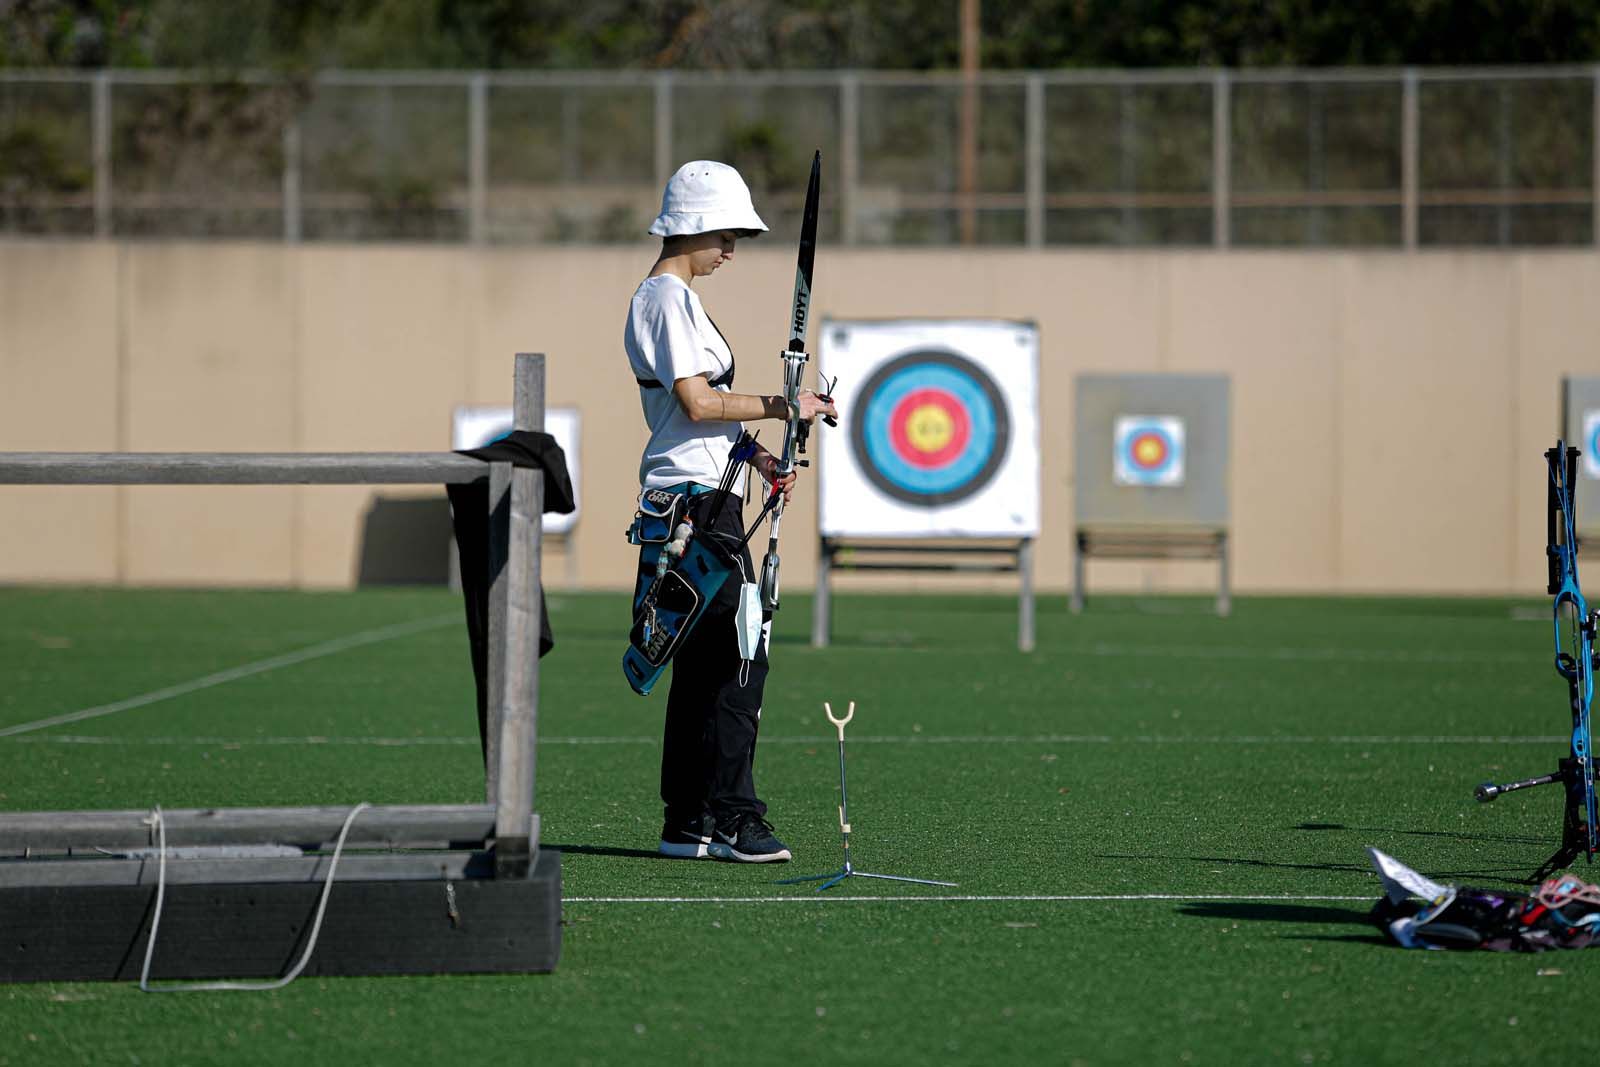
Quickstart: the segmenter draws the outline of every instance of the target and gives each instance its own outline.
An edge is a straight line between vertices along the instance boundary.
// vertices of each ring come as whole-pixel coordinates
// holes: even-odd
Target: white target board
[[[1600,479],[1600,409],[1585,410],[1583,416],[1582,437],[1576,445],[1582,453],[1584,474],[1591,479]]]
[[[548,408],[544,414],[545,431],[551,434],[564,452],[573,490],[575,507],[572,513],[563,515],[547,512],[542,516],[542,531],[551,534],[565,534],[573,529],[581,512],[579,447],[581,423],[579,412],[572,408]],[[513,430],[513,409],[508,406],[463,406],[455,409],[452,421],[452,449],[457,451],[480,448]]]
[[[824,321],[818,370],[829,380],[838,377],[833,393],[841,415],[839,428],[820,427],[819,524],[823,537],[1036,537],[1040,522],[1040,472],[1038,410],[1038,332],[1035,324],[1000,320]]]

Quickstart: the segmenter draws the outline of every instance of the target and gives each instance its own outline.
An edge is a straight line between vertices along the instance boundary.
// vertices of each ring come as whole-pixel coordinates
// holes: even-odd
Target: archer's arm
[[[681,408],[691,421],[755,421],[765,419],[788,420],[787,403],[782,395],[759,395],[717,392],[703,375],[677,379],[673,384],[673,392]],[[799,397],[800,417],[809,422],[818,415],[838,416],[831,402],[824,401],[810,390],[802,390]]]

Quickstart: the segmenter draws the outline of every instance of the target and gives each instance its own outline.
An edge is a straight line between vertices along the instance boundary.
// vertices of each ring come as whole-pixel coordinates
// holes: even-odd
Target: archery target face
[[[1585,475],[1591,478],[1600,479],[1600,409],[1584,411],[1581,443],[1577,445],[1583,453],[1582,460]]]
[[[1113,483],[1124,486],[1181,486],[1184,482],[1185,454],[1185,430],[1183,419],[1167,416],[1141,416],[1118,416],[1114,422],[1113,463]]]
[[[1004,399],[992,378],[976,363],[951,351],[923,350],[898,355],[877,369],[856,397],[857,415],[850,421],[851,444],[858,467],[881,492],[914,506],[930,508],[970,498],[991,482],[1009,448],[1010,428]]]
[[[824,330],[823,373],[840,378],[834,396],[841,409],[841,427],[823,430],[822,530],[825,535],[1028,536],[1038,531],[1038,477],[1036,383],[1037,333],[1031,325],[1012,322],[912,322],[828,323]]]

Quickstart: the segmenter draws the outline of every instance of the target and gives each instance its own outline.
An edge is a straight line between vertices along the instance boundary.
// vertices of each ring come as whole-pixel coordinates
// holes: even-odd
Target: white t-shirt
[[[671,387],[676,380],[699,375],[715,380],[733,369],[733,357],[728,344],[707,315],[697,295],[676,275],[666,274],[645,278],[632,298],[624,333],[624,345],[634,379],[659,383],[659,387],[639,386],[641,407],[651,434],[641,460],[639,475],[643,488],[660,488],[690,481],[713,487],[720,483],[731,450],[743,429],[739,421],[692,422],[683,411]],[[742,495],[745,475],[742,464],[733,492]],[[729,392],[730,386],[722,385],[718,391]]]

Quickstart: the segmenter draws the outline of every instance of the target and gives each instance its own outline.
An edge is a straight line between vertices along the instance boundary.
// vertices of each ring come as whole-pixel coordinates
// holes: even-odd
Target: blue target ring
[[[850,435],[856,461],[870,482],[891,498],[925,507],[948,505],[973,496],[993,479],[1008,452],[1010,427],[1003,395],[990,376],[976,363],[948,351],[914,351],[889,360],[869,378],[856,400]]]
[[[1596,420],[1594,428],[1589,437],[1587,442],[1588,454],[1591,457],[1600,457],[1600,420]]]

